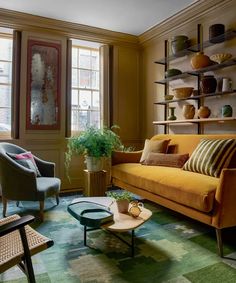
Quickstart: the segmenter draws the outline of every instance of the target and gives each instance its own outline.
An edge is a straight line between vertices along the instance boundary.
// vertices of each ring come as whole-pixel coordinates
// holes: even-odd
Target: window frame
[[[83,91],[83,90],[87,91],[91,91],[91,102],[92,104],[94,92],[98,92],[99,98],[99,105],[98,110],[90,109],[85,109],[79,110],[79,105],[77,105],[77,110],[74,110],[78,112],[83,111],[87,111],[87,113],[98,112],[99,112],[99,127],[101,127],[102,123],[102,117],[101,96],[101,86],[100,77],[101,73],[100,60],[100,52],[99,48],[89,47],[91,46],[85,46],[78,44],[72,44],[72,51],[74,47],[75,48],[76,48],[78,53],[76,54],[79,54],[79,49],[89,50],[91,52],[94,51],[98,53],[98,69],[92,68],[92,60],[90,63],[90,68],[79,67],[79,57],[78,55],[76,67],[73,65],[71,56],[71,70],[72,71],[71,80],[71,126],[70,124],[71,130],[71,136],[75,135],[81,132],[83,130],[77,129],[79,130],[73,130],[73,126],[72,121],[73,121],[72,117],[73,113],[72,94],[73,90],[77,91],[78,99],[79,102],[79,91]],[[91,77],[93,72],[98,72],[98,80],[99,80],[98,84],[98,88],[88,87],[80,87],[78,82],[77,86],[73,86],[72,82],[73,76],[73,70],[77,70],[79,73],[79,70],[86,70],[90,72]],[[90,57],[92,57],[92,54],[90,53]],[[91,85],[92,83],[92,78],[90,78],[91,80]],[[77,124],[77,125],[79,129],[79,125]]]
[[[10,90],[11,102],[9,107],[1,106],[0,104],[0,109],[9,109],[11,113],[11,121],[12,119],[12,98],[13,100],[12,94],[13,80],[12,75],[13,61],[13,34],[0,32],[0,38],[12,39],[12,45],[11,60],[1,60],[0,58],[0,62],[6,62],[11,64],[11,80],[7,83],[0,83],[1,86],[5,86],[9,87],[10,85]],[[11,127],[9,131],[0,131],[0,139],[9,139],[11,138],[12,126],[12,122],[10,125]]]

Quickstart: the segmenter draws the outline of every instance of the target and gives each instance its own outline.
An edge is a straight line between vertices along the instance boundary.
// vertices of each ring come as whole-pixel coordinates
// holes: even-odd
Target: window
[[[84,130],[86,126],[94,125],[99,128],[100,126],[101,115],[100,98],[100,88],[99,79],[100,75],[99,64],[99,49],[81,46],[72,45],[72,83],[71,102],[72,106],[71,113],[71,128],[72,132]]]
[[[11,35],[7,35],[0,33],[0,133],[3,133],[10,132],[11,128],[11,92],[12,72],[12,40],[13,42]]]

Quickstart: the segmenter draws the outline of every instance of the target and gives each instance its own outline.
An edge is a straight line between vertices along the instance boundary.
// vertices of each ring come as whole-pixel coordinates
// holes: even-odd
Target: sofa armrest
[[[219,228],[223,228],[236,226],[236,208],[235,204],[236,196],[236,168],[232,169],[224,168],[221,173],[218,187],[216,192],[215,199],[215,205],[213,213],[212,224],[214,227]]]
[[[114,151],[112,154],[112,165],[123,163],[139,163],[142,154],[142,150],[138,151],[127,152],[123,151]]]

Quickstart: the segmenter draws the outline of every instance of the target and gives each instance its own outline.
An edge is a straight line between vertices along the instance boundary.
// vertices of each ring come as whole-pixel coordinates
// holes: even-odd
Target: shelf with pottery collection
[[[205,73],[222,69],[236,65],[236,59],[232,58],[232,54],[226,53],[221,53],[215,54],[209,57],[202,52],[202,49],[231,39],[236,37],[236,31],[230,30],[225,32],[223,24],[214,24],[209,29],[209,40],[203,42],[201,39],[201,25],[198,25],[197,44],[193,46],[190,46],[190,40],[185,36],[176,36],[171,40],[172,55],[168,56],[168,41],[165,41],[165,58],[159,60],[154,63],[165,65],[165,78],[154,83],[165,85],[164,100],[153,103],[156,104],[165,106],[165,119],[162,121],[153,121],[154,125],[165,125],[165,132],[167,132],[167,126],[174,124],[191,124],[196,123],[198,126],[198,132],[201,133],[200,123],[206,123],[217,122],[221,123],[225,122],[236,121],[236,117],[232,117],[232,107],[229,105],[224,105],[221,110],[221,117],[209,118],[211,111],[208,107],[203,105],[205,98],[210,97],[236,94],[236,90],[232,89],[232,81],[228,78],[224,78],[223,81],[218,81],[211,75],[204,76]],[[191,62],[192,70],[183,72],[177,69],[169,69],[169,62],[177,58],[191,54],[191,53],[196,52],[198,53],[192,57]],[[182,87],[174,88],[173,91],[174,95],[169,95],[169,82],[190,77],[188,76],[193,76],[197,77],[197,88],[195,91],[193,87]],[[175,107],[168,106],[173,103],[191,100],[197,101],[198,107],[197,113],[199,118],[194,119],[195,113],[195,107],[190,104],[183,105],[182,112],[185,119],[177,119],[174,113]]]

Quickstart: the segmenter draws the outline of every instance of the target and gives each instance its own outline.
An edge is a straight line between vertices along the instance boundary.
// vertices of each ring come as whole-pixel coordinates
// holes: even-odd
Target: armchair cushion
[[[34,171],[36,176],[39,177],[41,176],[40,172],[36,164],[33,156],[31,152],[26,152],[18,154],[6,152],[9,157],[10,157],[18,163],[23,166]]]

